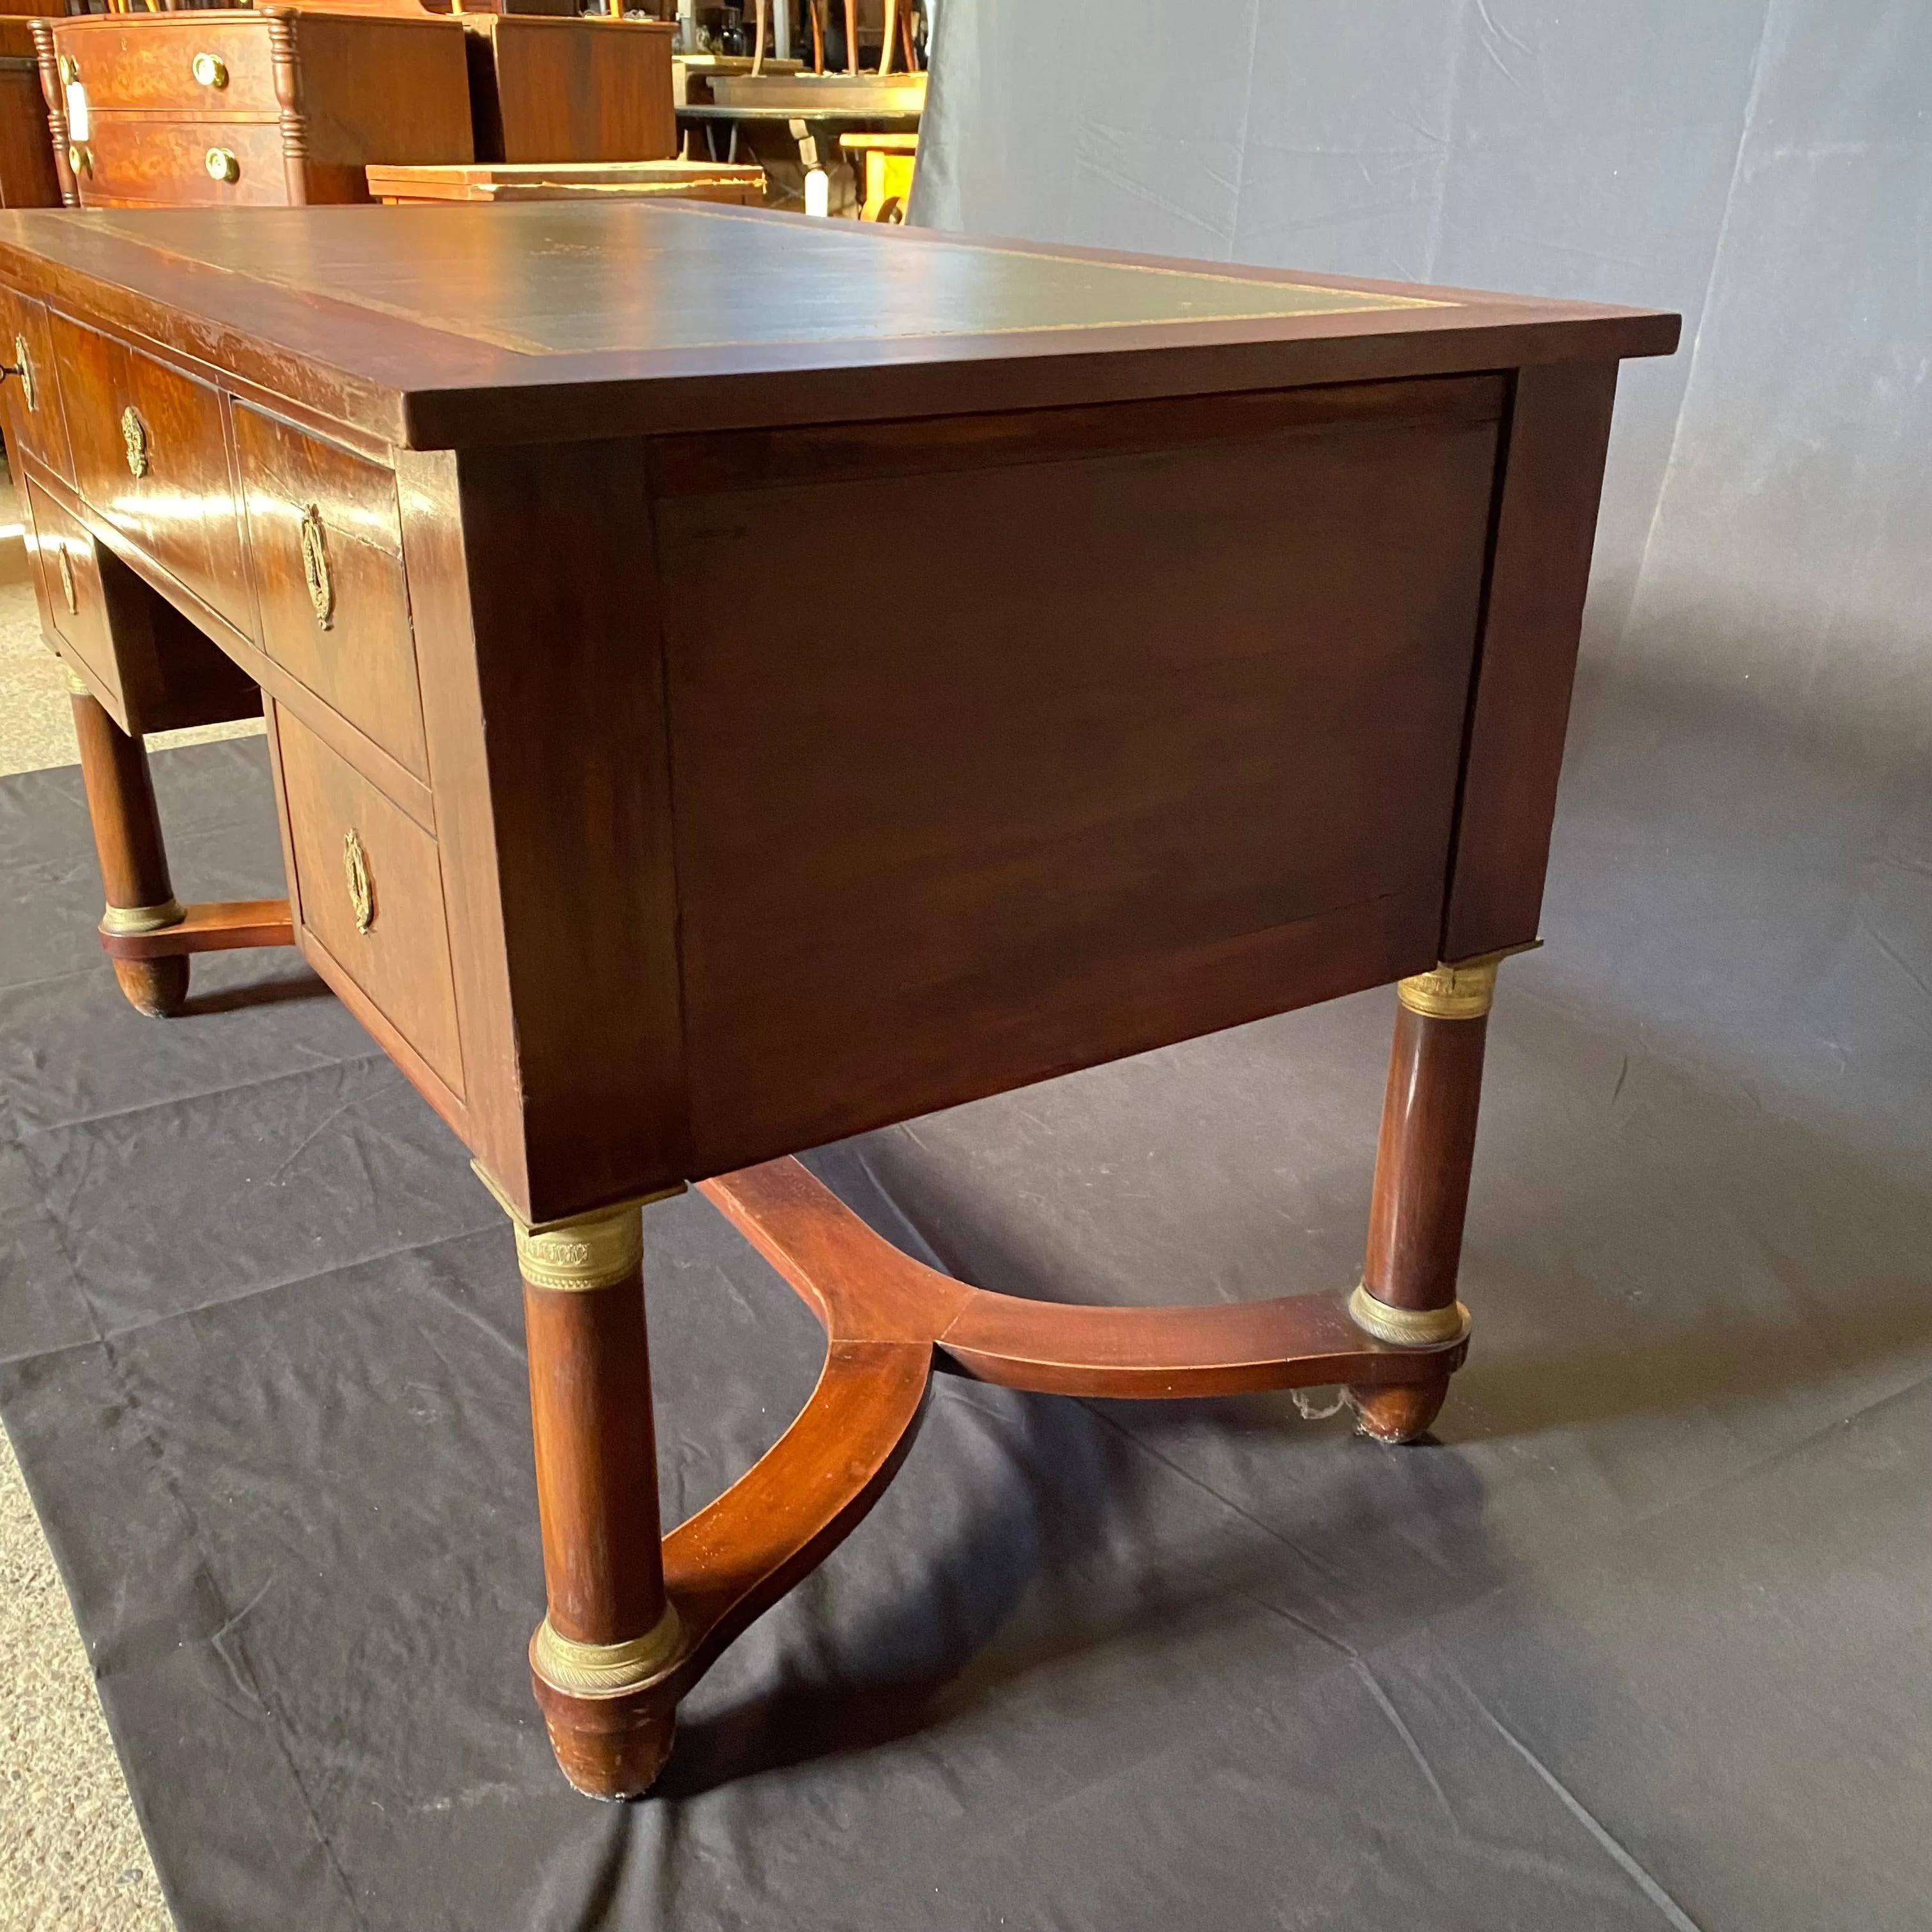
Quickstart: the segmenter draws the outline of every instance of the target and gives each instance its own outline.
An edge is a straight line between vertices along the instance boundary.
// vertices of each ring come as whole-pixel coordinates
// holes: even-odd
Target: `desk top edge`
[[[0,212],[0,278],[370,438],[423,449],[1095,403],[1665,354],[1677,346],[1679,318],[1664,312],[863,225],[695,203],[632,204],[558,227],[554,202],[506,208],[164,212],[160,220],[56,211]],[[1159,291],[1209,290],[1223,314],[1064,318],[1049,306],[1040,321],[986,326],[957,311],[928,332],[914,312],[893,332],[840,326],[789,334],[763,322],[764,340],[711,340],[558,346],[454,316],[415,314],[381,296],[400,259],[376,260],[370,289],[344,296],[291,281],[280,266],[315,234],[355,250],[412,215],[436,223],[414,232],[487,272],[592,238],[630,248],[731,255],[739,280],[777,260],[807,295],[835,285],[812,257],[856,262],[904,302],[928,299],[920,284],[984,268],[1064,301],[1052,279],[1142,273]]]

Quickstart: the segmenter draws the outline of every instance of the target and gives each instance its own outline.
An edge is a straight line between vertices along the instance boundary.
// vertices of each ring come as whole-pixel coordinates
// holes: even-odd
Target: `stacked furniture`
[[[368,200],[364,170],[370,161],[465,162],[473,156],[464,28],[454,20],[272,8],[75,17],[34,23],[63,198],[71,206],[294,206]]]

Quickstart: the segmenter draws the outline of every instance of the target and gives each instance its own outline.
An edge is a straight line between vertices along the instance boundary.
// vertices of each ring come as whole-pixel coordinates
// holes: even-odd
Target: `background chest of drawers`
[[[274,8],[144,15],[99,15],[35,22],[34,28],[64,198],[75,206],[296,206],[369,200],[363,172],[369,162],[464,162],[473,158],[464,28],[455,20],[351,15]]]

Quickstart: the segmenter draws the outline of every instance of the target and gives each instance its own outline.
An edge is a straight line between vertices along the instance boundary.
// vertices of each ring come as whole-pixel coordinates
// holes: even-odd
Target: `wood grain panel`
[[[678,147],[671,82],[671,26],[658,22],[480,13],[467,16],[471,97],[476,154],[483,160],[509,162],[587,162],[670,159]]]
[[[317,944],[448,1085],[460,1096],[464,1086],[440,868],[436,841],[281,706],[276,717],[282,790],[292,857],[292,898],[305,952]],[[352,831],[361,843],[372,897],[374,916],[366,931],[359,929],[344,866],[344,841]]]
[[[102,115],[94,117],[88,148],[93,164],[82,177],[83,200],[88,207],[271,207],[287,204],[282,134],[274,121],[178,122]],[[235,157],[236,177],[232,182],[211,177],[206,164],[210,148],[223,147]]]
[[[1062,459],[1046,424],[1034,463],[1013,429],[998,466],[680,496],[659,503],[693,1134],[698,1172],[710,1172],[1397,976],[1432,961],[1490,516],[1496,428],[1452,410],[1444,421],[1346,422]],[[920,531],[921,562],[884,596],[854,598],[844,557],[823,532]]]
[[[1614,362],[1525,369],[1517,375],[1506,446],[1482,640],[1468,728],[1466,767],[1439,953],[1452,962],[1527,942],[1537,933],[1618,372]]]
[[[0,207],[12,208],[60,206],[62,196],[52,151],[46,109],[29,36],[25,48],[0,55]]]
[[[64,25],[56,33],[56,44],[77,63],[92,110],[179,115],[213,119],[260,116],[274,119],[278,108],[266,22],[250,14],[201,13],[197,16],[158,20],[142,15],[93,21],[79,30]],[[204,52],[221,61],[226,79],[219,87],[197,80],[193,68],[196,56]]]
[[[425,783],[429,776],[394,472],[251,409],[237,406],[232,415],[264,650],[286,670]],[[318,615],[305,579],[302,528],[310,512],[318,520],[332,604],[326,623]]]

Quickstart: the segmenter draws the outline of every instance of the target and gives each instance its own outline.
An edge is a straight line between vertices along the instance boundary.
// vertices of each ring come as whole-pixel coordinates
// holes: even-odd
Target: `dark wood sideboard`
[[[48,637],[70,668],[108,901],[102,940],[137,1004],[178,1009],[194,950],[292,940],[465,1143],[514,1226],[524,1277],[548,1607],[530,1647],[532,1682],[567,1775],[603,1796],[644,1790],[670,1748],[676,1702],[722,1648],[854,1526],[906,1452],[935,1361],[1016,1388],[1155,1397],[1340,1383],[1370,1434],[1400,1442],[1428,1427],[1467,1344],[1456,1278],[1488,1010],[1500,958],[1534,942],[1618,358],[1670,351],[1678,321],[1659,314],[1012,245],[696,206],[520,206],[0,216],[0,340]],[[1265,1015],[1395,982],[1397,1022],[1361,1282],[1260,1304],[1135,1311],[1019,1303],[930,1272],[878,1240],[788,1156],[804,1147]],[[828,1348],[818,1390],[781,1442],[718,1502],[660,1539],[639,1262],[642,1205],[700,1183],[820,1316]],[[265,704],[290,886],[288,904],[183,906],[174,896],[138,733]],[[859,595],[845,532],[920,532],[889,596]]]

